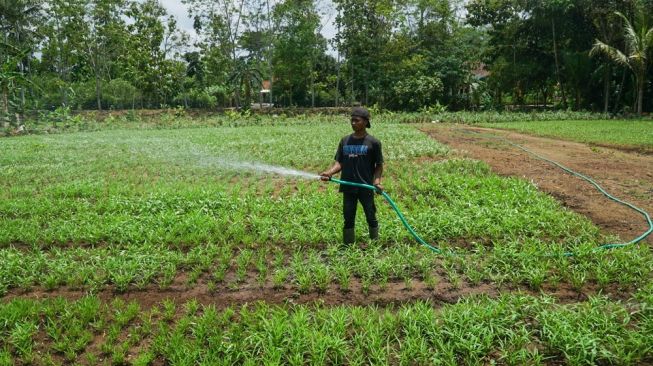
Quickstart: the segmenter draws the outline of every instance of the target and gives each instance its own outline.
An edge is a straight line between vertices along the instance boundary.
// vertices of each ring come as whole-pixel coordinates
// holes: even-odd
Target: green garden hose
[[[568,173],[585,180],[590,183],[605,196],[609,199],[628,207],[641,214],[645,219],[649,227],[644,233],[630,241],[625,243],[616,243],[604,244],[594,248],[594,251],[623,247],[640,242],[653,232],[653,223],[649,214],[645,211],[628,202],[619,199],[613,196],[606,191],[597,183],[592,179],[565,166],[555,161],[551,160],[505,138],[499,136],[488,134],[484,134],[474,131],[462,130],[467,133],[472,133],[480,136],[497,139],[528,153],[537,158],[552,164],[560,168]],[[572,252],[565,252],[564,256],[573,256]]]
[[[621,200],[609,194],[599,185],[595,181],[588,177],[572,170],[554,161],[541,156],[520,145],[514,143],[508,140],[491,134],[490,137],[501,140],[522,150],[534,156],[557,166],[567,172],[583,179],[595,186],[600,192],[610,199],[628,207],[636,211],[644,216],[649,226],[648,230],[636,238],[626,243],[604,244],[595,248],[594,251],[625,247],[626,246],[637,243],[644,239],[653,232],[653,223],[648,213],[630,203]],[[330,181],[340,184],[369,189],[381,194],[391,206],[403,224],[415,239],[418,242],[437,254],[443,254],[442,250],[427,243],[421,238],[407,222],[405,218],[394,202],[387,193],[371,185],[364,184],[345,181],[333,178],[330,178]],[[563,256],[573,256],[573,252],[564,252]]]
[[[334,178],[330,178],[329,180],[338,184],[351,186],[369,189],[374,191],[382,195],[390,205],[396,213],[407,230],[411,233],[415,240],[437,254],[441,254],[442,250],[427,243],[420,237],[408,223],[403,215],[394,202],[385,191],[380,190],[374,186],[370,185],[345,181]]]

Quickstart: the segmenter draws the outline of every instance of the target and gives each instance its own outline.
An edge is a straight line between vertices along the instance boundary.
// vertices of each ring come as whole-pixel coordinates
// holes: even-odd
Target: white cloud
[[[196,38],[196,34],[193,28],[193,20],[188,17],[188,13],[187,6],[179,1],[171,0],[160,0],[161,5],[167,10],[168,14],[172,15],[176,18],[177,22],[178,28],[190,34],[193,40],[197,39]]]

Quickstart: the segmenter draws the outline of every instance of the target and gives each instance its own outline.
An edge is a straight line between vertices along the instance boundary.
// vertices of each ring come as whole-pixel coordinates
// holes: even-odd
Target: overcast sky
[[[179,1],[171,0],[160,0],[161,4],[167,9],[168,13],[175,16],[177,20],[179,28],[185,31],[195,39],[196,34],[193,28],[193,22],[188,16],[187,7]],[[336,32],[334,24],[335,20],[335,9],[330,0],[321,0],[320,12],[324,13],[322,16],[322,23],[323,27],[322,32],[323,36],[328,40],[330,40],[334,37]],[[335,54],[329,43],[329,53]]]

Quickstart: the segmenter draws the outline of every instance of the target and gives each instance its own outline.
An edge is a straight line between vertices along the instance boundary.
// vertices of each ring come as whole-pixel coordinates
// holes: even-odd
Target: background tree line
[[[397,110],[448,109],[488,109],[508,106],[534,106],[614,112],[652,110],[651,62],[653,43],[653,0],[333,0],[331,10],[337,31],[329,50],[321,29],[325,3],[314,0],[184,0],[198,37],[192,42],[157,0],[0,0],[0,88],[3,119],[14,122],[25,111],[67,107],[75,109],[116,109],[179,106],[196,108],[249,107],[253,103],[273,103],[278,106],[338,106],[359,103]],[[264,80],[269,80],[269,93],[259,94]]]

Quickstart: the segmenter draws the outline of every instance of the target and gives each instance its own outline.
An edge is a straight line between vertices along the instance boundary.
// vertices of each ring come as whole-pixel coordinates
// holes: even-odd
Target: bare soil
[[[377,284],[371,285],[366,292],[360,280],[352,277],[349,289],[344,291],[338,284],[331,284],[322,294],[313,290],[302,295],[294,286],[287,285],[277,289],[269,283],[261,285],[252,279],[238,285],[238,290],[232,290],[227,284],[222,284],[211,290],[204,281],[193,284],[185,284],[180,281],[163,290],[153,285],[140,289],[133,288],[121,293],[110,286],[95,293],[105,304],[119,298],[126,302],[137,302],[144,310],[159,305],[165,300],[171,301],[180,306],[193,299],[204,305],[212,305],[221,310],[231,306],[237,308],[243,305],[263,301],[269,304],[319,304],[327,306],[352,305],[361,306],[373,304],[381,307],[409,303],[419,300],[429,300],[437,307],[449,304],[455,304],[458,300],[474,295],[482,294],[491,298],[498,298],[501,294],[518,293],[538,296],[543,292],[557,299],[560,304],[583,302],[590,296],[601,294],[615,300],[627,300],[631,291],[612,285],[602,288],[589,282],[581,290],[574,290],[570,284],[560,283],[555,288],[547,284],[538,290],[523,286],[516,287],[511,285],[498,286],[491,283],[472,284],[464,282],[454,286],[441,276],[434,287],[430,288],[422,281],[414,280],[408,288],[403,281],[391,281],[382,288]],[[41,300],[62,297],[73,301],[89,294],[87,290],[62,287],[54,290],[46,290],[42,288],[32,288],[28,290],[14,289],[9,291],[1,301],[8,302],[17,298]]]
[[[519,177],[530,181],[540,189],[559,200],[565,207],[586,216],[600,228],[603,234],[620,236],[621,240],[628,241],[637,237],[648,229],[648,225],[643,215],[607,198],[588,182],[574,176],[551,164],[500,140],[488,137],[489,134],[504,138],[593,179],[613,196],[630,203],[649,213],[653,213],[653,156],[632,151],[613,148],[591,146],[586,144],[532,136],[509,131],[460,125],[451,125],[434,124],[425,126],[421,129],[435,139],[454,149],[454,155],[485,161],[498,175]],[[650,236],[645,241],[653,244]]]

